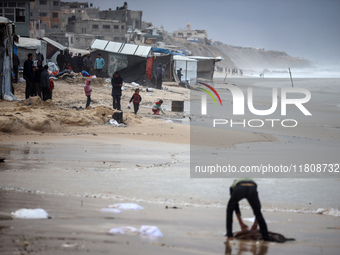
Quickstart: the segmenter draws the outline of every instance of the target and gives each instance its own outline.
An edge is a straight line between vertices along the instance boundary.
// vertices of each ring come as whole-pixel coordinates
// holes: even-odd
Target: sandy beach
[[[122,105],[126,127],[115,127],[108,123],[113,113],[110,84],[104,79],[93,79],[91,86],[93,90],[91,108],[84,109],[86,101],[83,88],[85,82],[83,78],[56,81],[52,102],[42,102],[36,97],[24,102],[24,83],[15,84],[16,96],[23,101],[0,101],[0,157],[5,159],[0,167],[0,254],[75,254],[79,253],[104,254],[131,254],[135,253],[150,254],[287,254],[337,254],[340,248],[338,241],[340,236],[339,209],[339,178],[335,176],[322,177],[256,178],[264,215],[270,231],[277,232],[297,240],[283,244],[235,240],[225,243],[225,208],[228,201],[231,178],[190,178],[190,145],[200,146],[213,153],[222,153],[235,161],[250,160],[258,154],[270,153],[274,161],[280,160],[280,153],[289,151],[296,154],[311,155],[316,151],[327,160],[332,160],[339,152],[339,109],[336,90],[321,90],[318,82],[333,87],[340,79],[301,79],[301,86],[309,85],[313,98],[308,107],[322,122],[317,123],[309,119],[301,119],[301,126],[293,130],[287,130],[282,128],[254,130],[247,128],[214,130],[213,139],[191,140],[189,108],[182,112],[171,112],[171,100],[190,101],[190,90],[165,82],[163,90],[141,91],[142,103],[138,116],[126,107],[135,87],[129,84],[123,92]],[[108,235],[109,230],[116,227],[133,226],[137,228],[143,225],[158,226],[164,237],[153,239],[136,234]],[[226,81],[240,87],[250,86],[264,89],[269,86],[280,86],[288,81],[281,79],[231,78]],[[21,208],[44,208],[49,214],[51,219],[12,219],[11,213]],[[103,213],[100,209],[116,203],[136,203],[145,209],[118,213]],[[166,115],[155,116],[151,114],[151,105],[159,99],[163,99]],[[243,201],[241,205],[242,215],[249,226],[253,215],[247,202]],[[215,79],[216,88],[223,88],[223,79]],[[234,231],[240,230],[238,224],[234,221]],[[266,99],[261,97],[261,103],[266,104]],[[204,133],[210,127],[201,127]]]

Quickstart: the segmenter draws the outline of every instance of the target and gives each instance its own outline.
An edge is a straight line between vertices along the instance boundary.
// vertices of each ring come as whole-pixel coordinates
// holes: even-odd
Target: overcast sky
[[[151,22],[158,27],[163,26],[167,32],[186,28],[187,23],[191,23],[191,29],[205,29],[208,33],[208,38],[217,41],[236,46],[246,46],[284,51],[293,56],[309,59],[315,62],[340,64],[340,0],[127,0],[129,10],[143,10],[143,21]],[[110,8],[114,9],[118,6],[123,6],[124,0],[92,0],[93,5],[103,10]]]

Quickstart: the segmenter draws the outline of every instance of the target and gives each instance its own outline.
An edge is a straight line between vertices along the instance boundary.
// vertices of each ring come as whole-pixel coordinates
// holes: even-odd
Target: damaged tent
[[[101,55],[105,62],[105,65],[103,71],[107,77],[111,77],[115,71],[119,71],[125,82],[135,82],[142,85],[152,86],[151,81],[152,68],[153,58],[153,53],[151,47],[132,44],[128,44],[97,39],[96,39],[91,46],[92,51],[91,56],[94,62],[98,54],[102,54]]]
[[[64,51],[68,48],[49,38],[45,37],[44,37],[40,40],[47,43],[46,54],[44,55],[45,59],[47,59],[52,62],[56,63],[56,58],[60,51]]]
[[[174,68],[173,68],[175,73],[174,75],[176,82],[180,82],[179,77],[177,77],[177,72],[181,67],[182,69],[181,75],[182,74],[181,80],[182,82],[186,82],[190,85],[196,84],[197,82],[197,66],[198,60],[192,59],[191,58],[177,55],[176,55],[172,57],[174,58],[173,59],[174,65],[173,63]]]
[[[189,58],[194,59],[198,61],[197,66],[197,78],[206,79],[212,80],[215,68],[215,63],[220,61],[224,59],[221,57],[211,57],[193,56],[189,56]]]
[[[13,54],[14,27],[14,23],[8,19],[4,17],[0,17],[0,99],[4,99],[7,96],[13,98],[12,76]]]

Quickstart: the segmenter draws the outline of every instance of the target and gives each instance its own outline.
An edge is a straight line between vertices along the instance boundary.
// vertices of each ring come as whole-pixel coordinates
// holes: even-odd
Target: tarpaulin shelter
[[[46,58],[47,42],[36,39],[23,37],[20,37],[18,43],[15,43],[18,49],[18,55],[20,62],[20,66],[23,66],[24,62],[27,58],[28,53],[32,53],[35,60],[35,58],[39,52],[40,53],[44,56],[44,59],[43,64],[45,64]]]
[[[4,99],[5,95],[13,96],[12,91],[12,75],[13,49],[14,27],[14,23],[8,19],[4,17],[0,17],[0,74],[1,72],[0,79],[0,99]]]
[[[211,57],[193,56],[189,56],[189,58],[193,59],[198,60],[197,67],[197,78],[208,79],[212,81],[215,68],[215,63],[224,59],[221,57]]]
[[[138,45],[115,42],[104,40],[96,39],[91,46],[92,51],[91,53],[91,57],[94,62],[97,57],[98,53],[100,53],[105,62],[105,67],[104,65],[103,71],[107,76],[111,77],[115,71],[119,71],[125,82],[135,82],[142,85],[146,85],[150,86],[151,73],[152,69],[150,71],[150,64],[152,67],[153,57],[153,52],[151,47]]]
[[[64,51],[68,48],[49,38],[45,37],[44,36],[41,40],[47,43],[46,55],[44,55],[45,59],[48,59],[53,62],[56,63],[56,58],[60,51]]]
[[[175,56],[177,55],[173,56],[173,65],[174,75],[176,82],[180,82],[177,76],[177,72],[181,67],[182,69],[182,74],[181,81],[186,81],[191,85],[196,84],[197,82],[197,66],[198,60],[187,57],[181,56]]]

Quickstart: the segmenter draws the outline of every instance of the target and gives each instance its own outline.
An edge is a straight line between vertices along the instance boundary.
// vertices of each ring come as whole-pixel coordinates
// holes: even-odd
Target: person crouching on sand
[[[89,105],[90,107],[91,99],[91,95],[92,89],[90,87],[91,80],[87,79],[85,80],[85,84],[84,88],[85,94],[87,97],[86,109]]]
[[[158,115],[160,111],[164,114],[165,114],[161,106],[163,102],[163,100],[159,100],[159,101],[155,103],[152,107],[152,112],[153,110],[154,114],[157,114]]]
[[[132,96],[129,102],[129,103],[133,102],[134,108],[134,112],[136,115],[139,109],[139,105],[142,100],[142,98],[139,94],[139,89],[137,89],[139,88],[135,89],[135,93]]]

